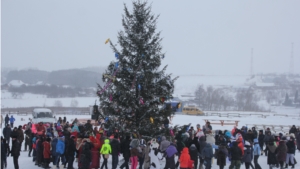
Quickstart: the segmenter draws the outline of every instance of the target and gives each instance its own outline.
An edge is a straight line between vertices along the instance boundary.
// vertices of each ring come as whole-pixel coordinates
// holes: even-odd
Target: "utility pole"
[[[251,48],[251,57],[250,70],[250,75],[253,76],[253,48]]]
[[[290,67],[289,74],[292,75],[294,74],[294,64],[293,51],[293,42],[291,45],[291,52],[290,63]]]

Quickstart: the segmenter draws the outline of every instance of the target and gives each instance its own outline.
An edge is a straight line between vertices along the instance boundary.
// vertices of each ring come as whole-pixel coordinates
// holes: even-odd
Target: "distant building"
[[[255,88],[266,89],[271,89],[276,88],[276,85],[273,83],[265,83],[261,82],[260,83],[256,83],[252,86]]]

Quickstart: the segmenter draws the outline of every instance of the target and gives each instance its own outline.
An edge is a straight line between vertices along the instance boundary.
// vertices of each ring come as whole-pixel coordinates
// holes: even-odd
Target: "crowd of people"
[[[7,157],[12,155],[15,169],[19,169],[18,159],[20,155],[23,141],[25,141],[23,151],[28,151],[28,157],[38,166],[44,168],[58,168],[61,166],[68,169],[73,169],[75,159],[78,165],[74,168],[85,169],[98,168],[113,169],[119,168],[134,169],[157,169],[161,168],[168,169],[173,169],[177,168],[184,169],[210,169],[215,158],[216,162],[220,169],[224,169],[226,165],[231,169],[240,169],[243,164],[246,169],[262,169],[258,161],[259,157],[263,155],[267,156],[267,164],[271,169],[274,167],[281,168],[295,168],[296,161],[294,157],[297,149],[300,153],[300,129],[293,126],[287,135],[271,133],[270,129],[257,131],[254,126],[250,129],[245,126],[241,128],[234,127],[231,131],[225,130],[214,130],[208,121],[202,128],[198,123],[195,130],[192,126],[186,125],[181,130],[177,130],[165,125],[170,132],[169,136],[159,136],[155,138],[150,138],[141,136],[136,133],[120,133],[117,129],[109,130],[105,128],[105,125],[93,126],[90,120],[83,124],[79,123],[76,118],[71,124],[64,118],[59,118],[57,122],[53,124],[43,123],[33,124],[30,122],[24,126],[12,127],[11,124],[6,124],[1,139],[1,169],[7,168]],[[119,156],[123,155],[123,163],[119,165]],[[111,158],[111,166],[108,165],[108,158]],[[161,166],[162,159],[166,162]],[[11,148],[9,147],[11,138],[12,141]],[[100,167],[100,160],[102,163]]]

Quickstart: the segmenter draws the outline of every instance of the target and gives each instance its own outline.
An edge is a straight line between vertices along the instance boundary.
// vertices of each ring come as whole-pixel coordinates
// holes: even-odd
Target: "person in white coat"
[[[206,133],[206,142],[211,145],[215,145],[215,139],[211,131],[209,131],[207,135]]]
[[[151,142],[149,155],[150,157],[150,169],[160,169],[160,160],[164,159],[163,158],[163,155],[158,148],[159,146],[159,145],[156,140],[157,139],[152,139]]]

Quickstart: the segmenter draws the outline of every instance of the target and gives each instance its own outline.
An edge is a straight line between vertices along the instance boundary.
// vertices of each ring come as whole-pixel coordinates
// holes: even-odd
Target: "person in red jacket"
[[[43,154],[44,158],[45,166],[46,169],[50,169],[51,167],[49,166],[50,160],[51,151],[50,150],[50,144],[51,138],[47,138],[46,141],[43,142],[43,148],[44,146],[43,150]]]
[[[244,148],[243,139],[241,135],[239,136],[238,137],[236,141],[238,144],[239,149],[240,148],[242,152],[242,157],[244,154]]]
[[[44,122],[39,122],[41,123],[35,124],[36,132],[40,135],[45,135],[46,129],[43,123]]]
[[[181,152],[179,163],[180,161],[180,169],[188,169],[189,167],[189,163],[191,159],[189,153],[189,151],[187,147],[185,147],[184,149],[183,147],[182,154]]]

